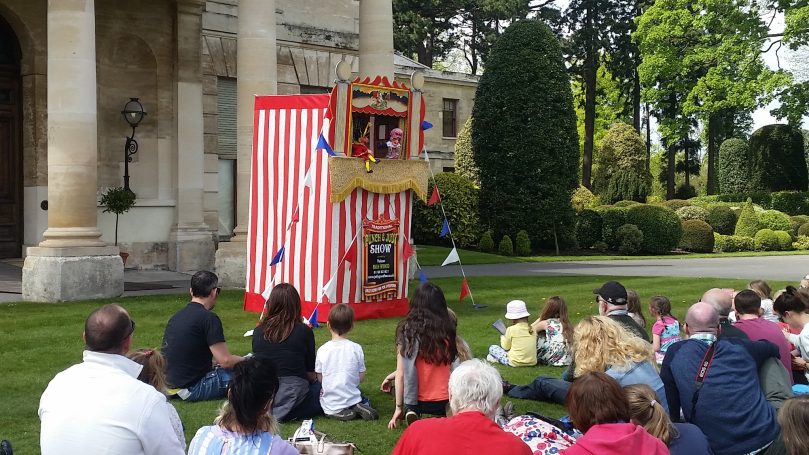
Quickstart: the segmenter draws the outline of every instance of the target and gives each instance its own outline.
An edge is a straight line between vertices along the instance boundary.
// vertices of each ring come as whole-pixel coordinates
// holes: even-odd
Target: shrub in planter
[[[681,199],[671,199],[663,202],[663,206],[672,210],[675,211],[683,207],[693,205],[689,201]]]
[[[741,236],[715,234],[715,250],[719,252],[728,252],[751,251],[755,250],[755,242],[753,238]]]
[[[809,236],[798,236],[798,237],[795,242],[792,243],[794,249],[799,250],[809,250]]]
[[[761,229],[754,236],[756,250],[763,251],[778,251],[781,247],[778,237],[774,231],[770,229]]]
[[[676,210],[675,212],[679,218],[683,221],[696,220],[707,221],[707,210],[701,207],[697,206],[686,206]]]
[[[771,194],[771,208],[785,213],[791,215],[809,215],[809,193],[798,191],[780,191]]]
[[[503,256],[514,256],[514,251],[513,244],[511,239],[508,235],[504,235],[500,242],[498,249],[498,253]]]
[[[779,249],[783,251],[788,251],[793,249],[792,244],[792,237],[789,232],[779,230],[774,232],[776,236],[779,244]]]
[[[487,252],[494,252],[494,241],[492,237],[492,230],[488,230],[483,233],[479,242],[479,247],[480,251]]]
[[[754,208],[752,200],[748,197],[747,201],[742,208],[738,218],[734,233],[735,235],[739,235],[747,237],[755,237],[756,233],[760,230],[758,215]]]
[[[798,237],[798,230],[802,224],[809,222],[809,216],[805,215],[798,215],[790,217],[791,221],[791,229],[790,231],[794,237]]]
[[[435,182],[438,186],[446,215],[452,230],[452,234],[458,246],[464,247],[474,245],[480,237],[481,231],[478,215],[478,197],[479,191],[469,179],[460,175],[452,173],[440,173],[435,176]],[[417,243],[450,245],[449,235],[442,239],[438,236],[443,224],[443,215],[441,209],[436,206],[429,206],[421,200],[416,200],[413,205],[412,234]],[[434,183],[430,182],[428,194],[432,194]]]
[[[531,245],[529,237],[527,231],[522,230],[517,233],[516,240],[516,254],[523,257],[531,255]]]
[[[809,236],[809,222],[802,224],[799,228],[797,232],[798,236],[800,236],[804,235]]]
[[[712,205],[708,207],[706,221],[710,224],[714,231],[724,235],[733,235],[737,221],[737,217],[731,208],[723,205]]]
[[[759,224],[761,228],[767,228],[776,231],[791,231],[791,221],[788,215],[776,210],[766,210],[759,214]]]
[[[619,227],[616,233],[616,236],[619,242],[619,246],[618,249],[621,254],[628,255],[634,255],[641,251],[643,240],[643,234],[639,228],[632,224],[626,224]]]
[[[637,226],[643,233],[642,251],[651,254],[659,254],[669,252],[678,245],[682,234],[682,228],[680,220],[672,210],[662,207],[644,204],[631,207],[627,210],[626,222]]]
[[[592,246],[597,242],[602,241],[602,234],[603,224],[601,215],[596,211],[587,209],[578,213],[576,220],[576,239],[577,243],[580,248],[588,248]]]
[[[607,244],[609,249],[617,249],[619,243],[616,236],[616,233],[619,227],[626,224],[626,215],[629,208],[615,207],[609,207],[598,210],[601,216],[602,222],[602,240]]]
[[[707,253],[713,251],[715,241],[712,228],[709,224],[704,221],[696,219],[683,221],[682,226],[683,231],[679,247],[686,251]]]

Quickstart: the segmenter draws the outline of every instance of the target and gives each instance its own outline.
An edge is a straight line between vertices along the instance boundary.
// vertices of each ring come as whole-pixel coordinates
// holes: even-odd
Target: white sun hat
[[[511,300],[507,305],[507,311],[505,315],[505,318],[513,320],[529,317],[530,315],[527,310],[526,303],[521,300]]]

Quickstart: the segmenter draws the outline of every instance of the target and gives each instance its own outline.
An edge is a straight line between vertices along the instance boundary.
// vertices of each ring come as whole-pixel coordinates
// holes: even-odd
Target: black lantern
[[[128,136],[125,144],[124,175],[124,189],[131,191],[129,184],[129,179],[128,164],[132,161],[132,157],[138,150],[138,144],[134,137],[136,128],[143,119],[146,114],[138,98],[130,98],[121,112],[125,120],[132,127],[132,135]]]

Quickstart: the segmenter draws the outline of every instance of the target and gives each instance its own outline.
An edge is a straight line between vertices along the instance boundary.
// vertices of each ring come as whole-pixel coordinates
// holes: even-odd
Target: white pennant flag
[[[430,161],[430,159],[426,149],[424,149],[423,152],[424,156],[424,160],[428,162]]]
[[[337,274],[335,273],[333,277],[326,284],[322,289],[324,295],[328,298],[330,303],[336,303],[336,294]]]
[[[271,284],[271,285],[266,288],[261,294],[262,298],[266,301],[265,302],[269,299],[269,296],[273,288],[272,283]]]
[[[445,266],[460,261],[458,253],[456,248],[454,247],[449,254],[445,260],[443,261],[442,266]]]
[[[306,173],[303,182],[304,186],[308,187],[313,190],[313,173],[311,167]]]

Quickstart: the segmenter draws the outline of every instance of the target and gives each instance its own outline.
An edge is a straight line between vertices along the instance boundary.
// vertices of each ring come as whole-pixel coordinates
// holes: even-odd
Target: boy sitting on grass
[[[318,349],[315,364],[315,371],[322,386],[320,401],[321,407],[326,415],[340,420],[351,420],[359,417],[365,420],[374,420],[378,418],[378,414],[361,394],[358,384],[364,379],[365,373],[364,353],[360,345],[346,338],[347,333],[352,329],[354,321],[354,313],[352,308],[345,304],[337,304],[332,306],[328,318],[328,327],[333,338]]]

